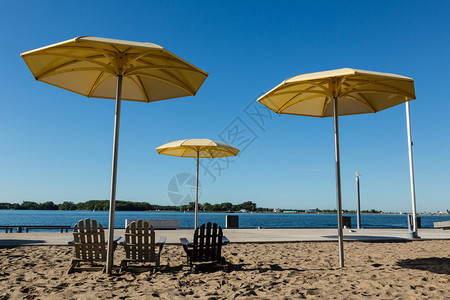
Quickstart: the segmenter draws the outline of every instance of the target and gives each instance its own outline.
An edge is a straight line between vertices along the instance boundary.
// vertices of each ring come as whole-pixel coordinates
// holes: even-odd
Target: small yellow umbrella
[[[194,157],[197,159],[196,182],[195,218],[195,229],[198,225],[198,193],[199,171],[199,158],[216,158],[221,157],[236,156],[240,150],[228,144],[208,139],[187,139],[183,140],[180,140],[167,143],[156,148],[157,152],[160,154],[182,157]]]
[[[299,75],[286,80],[256,100],[279,114],[286,114],[319,117],[334,117],[336,175],[336,189],[338,224],[339,258],[341,267],[344,267],[343,244],[341,186],[340,177],[339,144],[338,116],[368,113],[374,113],[408,101],[415,99],[414,81],[410,78],[398,75],[345,68],[335,70]]]
[[[121,100],[148,102],[180,97],[195,95],[198,90],[209,74],[175,55],[158,45],[153,44],[84,36],[25,52],[21,54],[36,80],[44,82],[88,97],[99,98],[116,99],[116,104],[110,202],[109,213],[109,236],[106,272],[111,274],[113,263],[114,213],[115,209],[117,166]]]

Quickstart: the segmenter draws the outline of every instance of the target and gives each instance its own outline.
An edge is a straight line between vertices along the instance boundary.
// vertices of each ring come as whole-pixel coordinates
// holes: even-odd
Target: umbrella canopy
[[[44,82],[88,97],[116,99],[116,104],[110,202],[109,221],[109,234],[106,272],[112,273],[113,261],[114,216],[115,209],[117,166],[121,100],[148,102],[180,97],[195,95],[198,90],[208,75],[205,71],[201,70],[158,45],[153,44],[84,36],[25,52],[21,54],[36,80]]]
[[[236,156],[240,150],[228,144],[208,139],[187,139],[183,140],[180,140],[167,143],[156,148],[157,152],[160,154],[183,157],[197,157],[196,189],[195,212],[195,229],[198,225],[198,192],[199,170],[199,158],[216,158],[221,157]]]
[[[236,156],[240,150],[228,144],[221,142],[215,141],[208,139],[186,139],[184,140],[180,140],[167,143],[156,148],[157,152],[160,154],[183,157],[195,157],[199,156],[201,158],[215,158],[219,157]]]
[[[410,100],[415,99],[414,83],[413,79],[399,75],[344,68],[342,69],[299,75],[286,80],[258,99],[258,101],[277,113],[318,117],[333,117],[333,98],[337,97],[339,106],[338,115],[347,115],[369,113],[375,113]]]
[[[375,113],[415,98],[414,83],[413,79],[399,75],[344,68],[342,69],[299,75],[286,80],[256,100],[279,114],[286,114],[319,117],[334,117],[335,137],[336,181],[336,189],[338,224],[338,233],[340,266],[344,267],[342,221],[342,210],[340,172],[338,116],[368,113]]]
[[[147,102],[194,95],[209,74],[196,67],[156,44],[133,42],[111,39],[84,36],[26,52],[21,54],[36,80],[40,81],[89,97],[97,98],[116,99],[117,76],[121,75],[123,79],[122,86],[122,100],[127,100]]]

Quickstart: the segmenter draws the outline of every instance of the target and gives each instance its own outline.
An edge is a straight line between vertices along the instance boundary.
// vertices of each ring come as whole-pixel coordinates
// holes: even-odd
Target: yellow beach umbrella
[[[114,221],[119,131],[121,100],[148,102],[180,97],[195,95],[198,90],[209,74],[175,55],[158,45],[153,44],[84,36],[25,52],[21,54],[36,80],[44,82],[88,97],[99,98],[116,99],[116,104],[110,202],[109,219],[109,233],[107,263],[106,271],[111,274],[113,263],[113,251]]]
[[[160,154],[182,157],[195,157],[197,161],[196,182],[195,218],[195,229],[198,225],[198,193],[199,171],[199,158],[213,158],[235,156],[239,153],[240,150],[228,144],[208,139],[187,139],[183,140],[180,140],[167,143],[156,148],[157,152]]]
[[[368,113],[375,113],[410,100],[415,99],[414,81],[410,78],[398,75],[345,68],[335,70],[299,75],[286,80],[256,100],[279,114],[286,114],[319,117],[334,117],[335,147],[336,175],[336,185],[338,228],[339,254],[340,266],[344,267],[343,244],[341,186],[340,177],[339,144],[338,116]]]

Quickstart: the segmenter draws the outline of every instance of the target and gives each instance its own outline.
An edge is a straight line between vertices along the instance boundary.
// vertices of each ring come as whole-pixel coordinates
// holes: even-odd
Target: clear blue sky
[[[289,77],[306,73],[346,67],[398,74],[414,78],[417,99],[411,103],[417,206],[419,212],[450,209],[450,98],[448,88],[450,84],[450,1],[320,1],[181,1],[7,1],[2,2],[0,14],[2,71],[0,77],[2,90],[0,116],[0,202],[45,201],[83,201],[109,198],[113,129],[114,101],[87,98],[34,80],[20,56],[21,52],[80,36],[87,35],[158,44],[211,74],[196,96],[145,104],[125,101],[122,106],[119,155],[117,199],[169,205],[168,184],[173,177],[182,172],[195,173],[195,160],[158,155],[154,149],[164,143],[183,138],[207,138],[220,140],[226,130],[246,127],[246,135],[233,141],[232,145],[245,149],[228,166],[225,161],[215,162],[225,169],[213,176],[201,173],[202,195],[199,202],[215,203],[252,201],[263,207],[298,208],[336,208],[333,127],[332,119],[270,115],[262,126],[246,114],[259,106],[254,99]],[[356,209],[355,170],[361,173],[362,209],[377,209],[385,211],[411,211],[405,106],[401,105],[378,113],[340,118],[341,166],[344,209]],[[204,164],[215,163],[204,159]]]

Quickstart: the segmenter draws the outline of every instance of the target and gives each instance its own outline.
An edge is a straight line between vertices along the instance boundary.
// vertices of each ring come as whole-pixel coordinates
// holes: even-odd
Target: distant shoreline
[[[310,212],[300,211],[296,212],[288,211],[290,212],[256,211],[251,211],[247,212],[237,211],[199,211],[199,213],[207,213],[240,214],[297,214],[314,215],[318,214],[325,215],[329,215],[336,214],[336,212]],[[0,207],[0,211],[9,211],[7,210],[16,211],[79,211],[83,211],[108,212],[108,210],[103,210],[75,209],[76,210],[61,209],[1,209]],[[126,212],[142,212],[181,213],[194,213],[194,211],[186,210],[188,211],[172,210],[117,210],[115,211]],[[361,215],[410,215],[413,213],[391,212],[361,212]],[[450,216],[450,214],[444,213],[417,213],[418,216],[422,215],[439,216]],[[345,212],[344,210],[343,215],[355,215],[358,213],[351,211]]]

